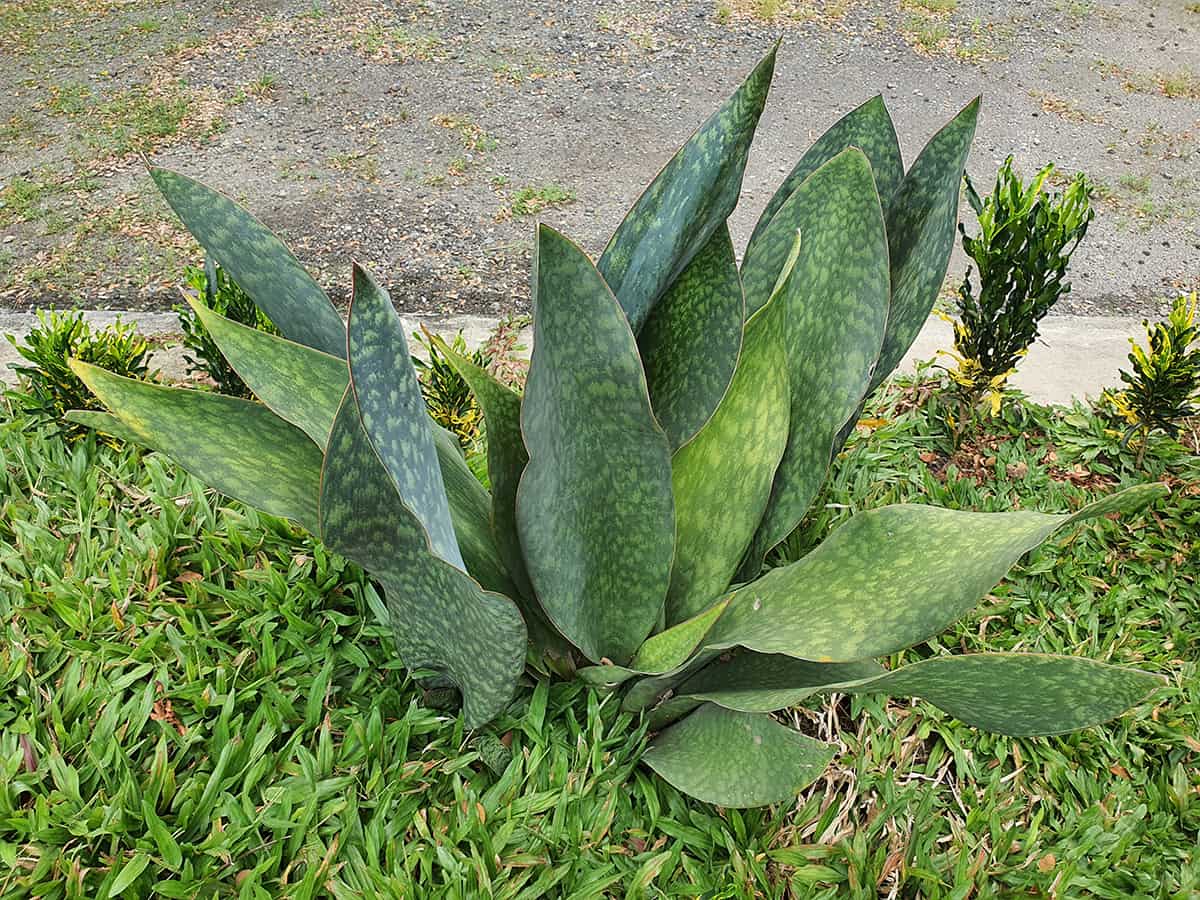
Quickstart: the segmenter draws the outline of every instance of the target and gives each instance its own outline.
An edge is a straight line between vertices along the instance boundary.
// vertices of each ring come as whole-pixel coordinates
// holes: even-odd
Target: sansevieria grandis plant
[[[832,748],[786,726],[771,715],[820,692],[875,692],[925,699],[974,726],[1011,735],[1051,735],[1106,721],[1143,699],[1160,681],[1155,675],[1071,657],[1008,653],[937,656],[889,671],[874,660],[926,641],[965,614],[1027,552],[1054,533],[1085,518],[1138,509],[1161,495],[1159,485],[1131,487],[1065,516],[1023,511],[990,515],[911,504],[860,512],[800,561],[763,573],[765,555],[800,524],[865,399],[898,364],[931,310],[954,240],[959,187],[979,108],[975,99],[932,138],[906,172],[885,103],[876,96],[841,119],[805,154],[764,209],[739,267],[727,226],[774,68],[773,51],[664,167],[618,228],[598,261],[545,224],[537,229],[533,273],[534,344],[526,390],[518,394],[445,345],[441,351],[470,385],[485,416],[490,494],[472,476],[455,441],[426,415],[401,320],[384,290],[357,265],[347,322],[276,236],[224,196],[177,173],[154,168],[153,179],[194,236],[278,326],[281,337],[230,322],[196,302],[197,314],[258,401],[128,380],[80,363],[75,369],[112,412],[80,414],[75,418],[166,454],[216,489],[272,514],[290,519],[369,572],[384,592],[401,662],[460,692],[465,726],[480,728],[509,705],[526,667],[582,678],[652,716],[653,737],[643,761],[668,781],[695,797],[735,808],[785,800],[821,774]]]

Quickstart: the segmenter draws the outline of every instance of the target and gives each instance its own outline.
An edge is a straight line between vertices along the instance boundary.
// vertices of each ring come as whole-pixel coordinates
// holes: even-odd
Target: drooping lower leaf
[[[280,416],[303,430],[319,447],[324,448],[335,415],[349,380],[349,373],[345,359],[231,320],[211,310],[196,298],[188,297],[188,302],[229,363],[258,399]]]
[[[430,536],[434,553],[454,566],[465,568],[457,542],[433,436],[433,423],[429,417],[411,359],[404,326],[387,295],[363,268],[354,264],[354,290],[347,326],[351,386],[365,431],[408,508],[414,513]]]
[[[667,624],[682,622],[709,606],[727,587],[762,518],[788,438],[790,397],[787,370],[785,298],[793,269],[789,269],[773,299],[746,323],[744,340],[735,375],[717,409],[693,439],[675,452],[672,461],[672,479],[676,513],[676,547],[666,611]]]
[[[913,343],[929,315],[945,276],[954,242],[961,180],[975,130],[980,102],[978,96],[929,141],[905,176],[889,205],[886,222],[891,266],[891,300],[885,337],[868,392],[872,391],[890,375]]]
[[[1058,529],[1073,522],[1118,511],[1135,512],[1167,492],[1159,483],[1128,488],[1092,503],[1072,515],[1052,515],[1034,512],[975,513],[914,504],[888,506],[860,513],[832,533],[822,544],[796,563],[775,569],[732,593],[732,601],[706,642],[709,647],[741,646],[764,653],[778,653],[821,662],[851,661],[890,654],[936,635],[967,612],[1024,555]]]
[[[524,665],[527,633],[518,609],[507,598],[483,590],[470,576],[432,553],[429,536],[414,513],[405,505],[364,430],[352,391],[348,391],[331,430],[321,485],[320,502],[321,536],[330,548],[368,570],[383,588],[400,658],[407,667],[434,670],[454,685],[462,694],[464,722],[471,729],[482,725],[500,713],[510,700]]]
[[[776,48],[772,48],[737,90],[685,143],[631,208],[609,242],[597,266],[620,303],[634,332],[638,332],[656,302],[731,213],[737,201],[751,141],[764,105],[774,68]]]
[[[882,675],[886,672],[880,664],[872,660],[863,660],[841,663],[819,663],[779,654],[765,654],[743,651],[726,660],[714,661],[680,686],[677,695],[715,703],[726,708],[750,712],[769,712],[794,706],[810,696],[833,690],[848,690],[846,686]]]
[[[527,573],[516,524],[516,494],[528,457],[521,433],[521,397],[463,356],[457,353],[440,338],[434,338],[440,353],[469,386],[483,413],[487,429],[487,447],[488,473],[492,491],[490,521],[495,541],[507,569],[523,596],[533,598],[533,592]]]
[[[784,180],[762,212],[749,242],[746,255],[750,255],[758,239],[778,210],[807,177],[827,161],[850,147],[855,147],[864,152],[869,160],[882,206],[886,210],[904,175],[901,154],[892,120],[881,95],[876,95],[841,118],[817,139]]]
[[[690,440],[712,416],[731,382],[741,348],[744,318],[744,302],[734,249],[727,225],[720,225],[654,307],[637,338],[646,373],[652,407],[674,450]]]
[[[756,576],[763,557],[798,525],[827,475],[832,447],[842,425],[854,414],[866,390],[883,338],[889,303],[888,238],[868,159],[862,152],[851,147],[829,160],[807,178],[781,207],[742,266],[748,307],[756,305],[775,288],[797,229],[801,235],[799,257],[781,298],[786,305],[786,344],[791,402],[788,446],[776,472],[767,507],[747,555],[743,578]]]
[[[753,807],[788,801],[819,777],[833,757],[834,747],[808,737],[777,722],[768,715],[733,711],[711,704],[706,704],[656,736],[642,760],[668,782],[686,794],[720,806],[736,808]]]
[[[539,228],[535,270],[534,322],[536,338],[522,410],[522,430],[530,457],[517,494],[517,522],[529,575],[542,606],[560,631],[592,660],[628,661],[659,619],[669,582],[674,532],[669,444],[652,414],[636,342],[618,303],[584,252],[544,224]]]
[[[922,698],[973,727],[1010,736],[1043,736],[1075,731],[1109,721],[1140,702],[1166,682],[1163,677],[1143,671],[1119,667],[1084,658],[1026,653],[980,653],[930,658],[841,689],[849,693],[881,693]]]
[[[291,519],[317,534],[317,498],[321,466],[321,452],[304,433],[256,402],[212,393],[164,386],[118,376],[91,365],[72,359],[71,369],[144,445],[165,454],[189,472],[222,493],[274,515]]]
[[[194,237],[288,338],[339,357],[345,357],[345,327],[332,302],[276,235],[244,209],[222,194],[186,176],[161,168],[152,168],[150,173],[164,197]]]

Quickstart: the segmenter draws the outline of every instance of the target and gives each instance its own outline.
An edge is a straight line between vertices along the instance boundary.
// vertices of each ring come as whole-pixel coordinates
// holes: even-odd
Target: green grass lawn
[[[952,449],[937,401],[912,388],[885,397],[876,430],[853,441],[810,519],[784,550],[788,558],[803,553],[851,512],[901,500],[987,510],[1069,510],[1116,483],[1166,478],[1174,493],[1143,516],[1090,523],[1036,550],[961,626],[892,660],[983,648],[1074,653],[1162,672],[1170,682],[1148,703],[1108,726],[1060,738],[1017,740],[975,733],[925,703],[868,697],[820,699],[790,714],[843,749],[833,766],[792,805],[751,812],[721,810],[683,797],[637,765],[646,726],[618,709],[617,699],[562,683],[530,682],[487,734],[466,734],[452,711],[436,711],[389,652],[384,604],[365,576],[284,522],[228,502],[160,457],[62,440],[7,410],[0,416],[0,897],[734,897],[1200,897],[1200,688],[1200,460],[1165,438],[1151,447],[1143,474],[1091,413],[1018,404]]]

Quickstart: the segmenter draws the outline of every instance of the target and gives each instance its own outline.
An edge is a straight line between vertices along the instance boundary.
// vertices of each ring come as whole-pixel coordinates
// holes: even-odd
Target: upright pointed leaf
[[[650,637],[641,645],[631,664],[636,669],[648,674],[661,674],[675,669],[686,663],[710,631],[713,625],[723,613],[728,603],[728,598],[722,598],[708,608],[685,620]]]
[[[927,659],[842,689],[850,693],[884,693],[894,696],[921,697],[970,726],[1011,736],[1034,736],[1060,734],[1097,725],[1119,716],[1165,683],[1164,677],[1139,670],[1118,667],[1085,658],[1024,653],[982,653],[957,656],[940,656]]]
[[[490,520],[495,543],[510,574],[523,596],[532,598],[533,594],[526,568],[516,524],[516,494],[528,457],[521,433],[521,397],[463,356],[457,353],[439,338],[435,338],[437,345],[444,358],[467,383],[482,410],[487,429],[488,472],[492,489]]]
[[[152,168],[150,173],[166,200],[196,239],[288,338],[338,357],[345,356],[345,328],[332,302],[276,235],[244,209],[222,194],[186,176],[162,168]]]
[[[770,712],[791,707],[816,694],[835,690],[844,691],[851,685],[870,680],[886,673],[883,667],[872,659],[841,663],[819,663],[779,654],[763,654],[743,650],[727,661],[716,660],[684,683],[677,692],[679,696],[712,702],[726,708],[749,712]]]
[[[648,316],[638,341],[646,373],[652,407],[674,450],[691,439],[712,416],[732,380],[742,342],[744,302],[733,245],[727,226],[722,224],[669,288]]]
[[[465,567],[455,536],[431,424],[410,355],[404,327],[386,292],[378,286],[367,272],[356,264],[354,268],[354,292],[348,322],[348,343],[351,386],[366,433],[406,504],[429,534],[434,554],[460,568]]]
[[[1072,515],[1050,515],[1036,512],[974,513],[913,504],[888,506],[855,515],[800,561],[771,571],[756,581],[732,592],[732,602],[706,642],[710,647],[741,646],[764,653],[778,653],[821,662],[840,662],[883,656],[933,637],[963,615],[1025,554],[1062,526],[1098,515],[1139,509],[1165,494],[1162,484],[1132,487],[1090,504]]]
[[[319,447],[324,448],[335,415],[349,380],[349,373],[345,359],[233,321],[211,310],[196,298],[188,297],[188,302],[228,362],[258,399],[284,419],[302,429]]]
[[[776,471],[788,440],[790,394],[787,376],[786,327],[786,296],[792,268],[772,300],[746,323],[744,343],[732,383],[715,412],[693,440],[678,449],[672,460],[672,479],[676,510],[676,550],[667,602],[667,622],[674,625],[702,611],[727,588],[766,508]]]
[[[775,62],[774,47],[726,102],[687,141],[636,202],[614,234],[599,261],[598,268],[617,297],[634,331],[639,331],[657,300],[733,211],[739,195],[750,144],[768,92]]]
[[[887,225],[891,266],[891,302],[884,342],[870,385],[871,391],[890,375],[908,350],[928,317],[945,276],[954,244],[960,187],[965,165],[975,131],[980,101],[977,97],[930,140],[906,175],[888,208]]]
[[[754,577],[765,554],[797,527],[827,475],[832,447],[842,424],[854,413],[868,385],[883,337],[889,307],[888,240],[870,166],[862,152],[852,147],[822,165],[783,203],[742,267],[748,307],[754,306],[775,287],[797,229],[801,234],[800,253],[782,300],[786,303],[786,334],[791,403],[788,445],[775,476],[767,508],[747,556],[743,578]]]
[[[820,776],[833,757],[833,747],[803,735],[777,722],[767,715],[731,711],[712,704],[706,704],[659,734],[644,754],[642,761],[677,789],[700,800],[731,808],[747,808],[788,801]]]
[[[850,147],[856,147],[865,153],[870,162],[880,200],[885,211],[904,176],[902,158],[893,123],[881,95],[876,95],[838,120],[805,153],[780,186],[762,212],[749,242],[747,256],[777,211],[806,178],[827,161]]]
[[[218,394],[163,386],[118,376],[92,365],[72,360],[71,369],[143,444],[172,458],[176,463],[218,491],[274,515],[289,518],[317,534],[317,500],[322,454],[303,432],[283,420],[259,403]]]
[[[544,224],[539,230],[535,261],[534,348],[522,410],[523,439],[530,455],[517,496],[517,522],[529,574],[541,604],[559,630],[592,660],[628,661],[659,619],[670,576],[674,530],[669,444],[651,411],[644,375],[633,334],[614,296],[582,250]]]
[[[467,574],[432,553],[429,536],[414,513],[404,504],[362,426],[352,393],[348,391],[335,421],[329,441],[321,487],[320,515],[322,539],[334,550],[371,572],[383,587],[400,658],[408,668],[428,668],[440,673],[461,691],[464,721],[469,729],[483,725],[507,706],[523,668],[527,636],[519,611],[506,597],[484,591]]]

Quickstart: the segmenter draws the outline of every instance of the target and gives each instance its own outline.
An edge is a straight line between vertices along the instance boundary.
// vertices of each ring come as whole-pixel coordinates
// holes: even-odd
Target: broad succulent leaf
[[[411,669],[431,669],[452,683],[461,693],[465,726],[477,728],[496,716],[509,703],[526,656],[526,628],[519,612],[508,598],[483,590],[471,577],[433,553],[429,536],[415,513],[406,506],[366,433],[352,391],[348,390],[331,430],[320,491],[321,538],[330,548],[368,570],[383,587],[400,660]]]
[[[492,490],[490,520],[495,542],[510,574],[523,596],[532,598],[534,594],[526,569],[516,524],[516,496],[522,474],[528,461],[528,456],[521,433],[521,397],[463,356],[457,353],[440,338],[435,338],[439,351],[469,386],[482,411],[486,423],[488,472]]]
[[[889,206],[886,220],[891,270],[891,301],[884,341],[868,392],[872,391],[890,375],[913,343],[929,315],[946,273],[954,243],[961,181],[976,126],[980,100],[977,96],[929,141],[905,176]]]
[[[278,415],[304,431],[320,448],[324,449],[333,420],[349,380],[349,374],[345,359],[231,320],[211,310],[196,298],[188,296],[188,302],[229,363],[257,398]]]
[[[126,425],[119,417],[112,413],[92,410],[69,410],[65,415],[66,420],[73,422],[117,438],[125,442],[140,446],[148,447],[143,438],[137,431]]]
[[[650,312],[638,340],[647,379],[652,407],[674,450],[689,441],[711,417],[727,391],[736,366],[743,336],[744,298],[732,242],[727,225],[721,224]]]
[[[816,694],[833,690],[846,690],[847,685],[864,682],[885,674],[886,670],[875,660],[862,660],[840,663],[820,663],[779,654],[766,654],[742,651],[725,661],[714,661],[683,684],[677,692],[679,696],[712,702],[726,708],[748,712],[770,712],[791,707]]]
[[[655,737],[642,759],[646,764],[672,785],[693,797],[725,807],[745,808],[787,801],[820,776],[832,758],[835,748],[784,726],[767,715],[733,711],[711,704],[706,704]]]
[[[517,494],[517,522],[528,573],[542,606],[559,630],[592,661],[628,662],[660,617],[669,581],[674,539],[669,443],[652,414],[636,342],[619,304],[583,250],[543,224],[539,230],[535,266],[534,328],[537,336],[522,406],[522,431],[530,457]]]
[[[861,151],[851,148],[830,159],[804,181],[778,211],[742,268],[748,303],[775,285],[797,230],[801,233],[799,256],[782,298],[786,306],[785,334],[791,402],[788,445],[776,473],[767,507],[749,550],[742,577],[754,578],[766,553],[797,527],[827,475],[832,447],[842,426],[856,411],[867,388],[883,338],[889,303],[888,240],[869,162]]]
[[[1025,554],[1063,526],[1110,512],[1138,510],[1166,493],[1161,484],[1135,486],[1100,499],[1071,515],[1053,515],[1035,512],[975,513],[914,504],[888,506],[855,515],[800,561],[771,571],[756,581],[732,592],[732,601],[705,643],[714,648],[741,646],[764,653],[778,653],[821,662],[842,662],[884,656],[934,636],[967,612]]]
[[[164,197],[193,236],[288,338],[342,358],[346,351],[344,325],[330,299],[275,234],[244,209],[222,194],[186,176],[161,168],[151,168],[150,173]]]
[[[676,451],[672,460],[672,477],[676,514],[676,548],[665,618],[669,624],[684,621],[709,606],[727,587],[765,511],[774,479],[788,440],[790,394],[787,376],[786,325],[786,297],[794,270],[790,265],[774,298],[746,323],[744,342],[733,380],[712,417],[694,438]]]
[[[804,154],[771,198],[760,216],[748,244],[746,256],[749,257],[757,241],[781,206],[804,181],[825,162],[852,146],[865,153],[870,162],[878,194],[885,211],[904,176],[902,157],[892,120],[881,95],[876,95],[844,116],[828,129]]]
[[[850,693],[881,693],[922,698],[973,727],[1010,736],[1043,736],[1069,732],[1107,722],[1141,701],[1166,682],[1163,677],[1143,671],[1119,667],[1084,658],[1026,653],[982,653],[933,657],[840,689]]]
[[[143,444],[170,457],[183,468],[222,493],[274,515],[292,519],[310,531],[317,534],[317,495],[321,465],[321,452],[304,433],[257,402],[206,392],[164,386],[115,375],[92,365],[72,360],[71,369]]]
[[[635,334],[639,331],[656,302],[732,212],[738,200],[750,144],[764,106],[774,68],[776,48],[772,49],[728,100],[691,136],[635,203],[610,240],[597,266],[619,301]]]
[[[405,329],[386,292],[378,286],[367,272],[356,264],[354,268],[354,289],[347,326],[350,381],[364,429],[404,501],[429,533],[434,554],[461,569],[465,567],[456,539],[433,436],[433,430],[409,352]]]

